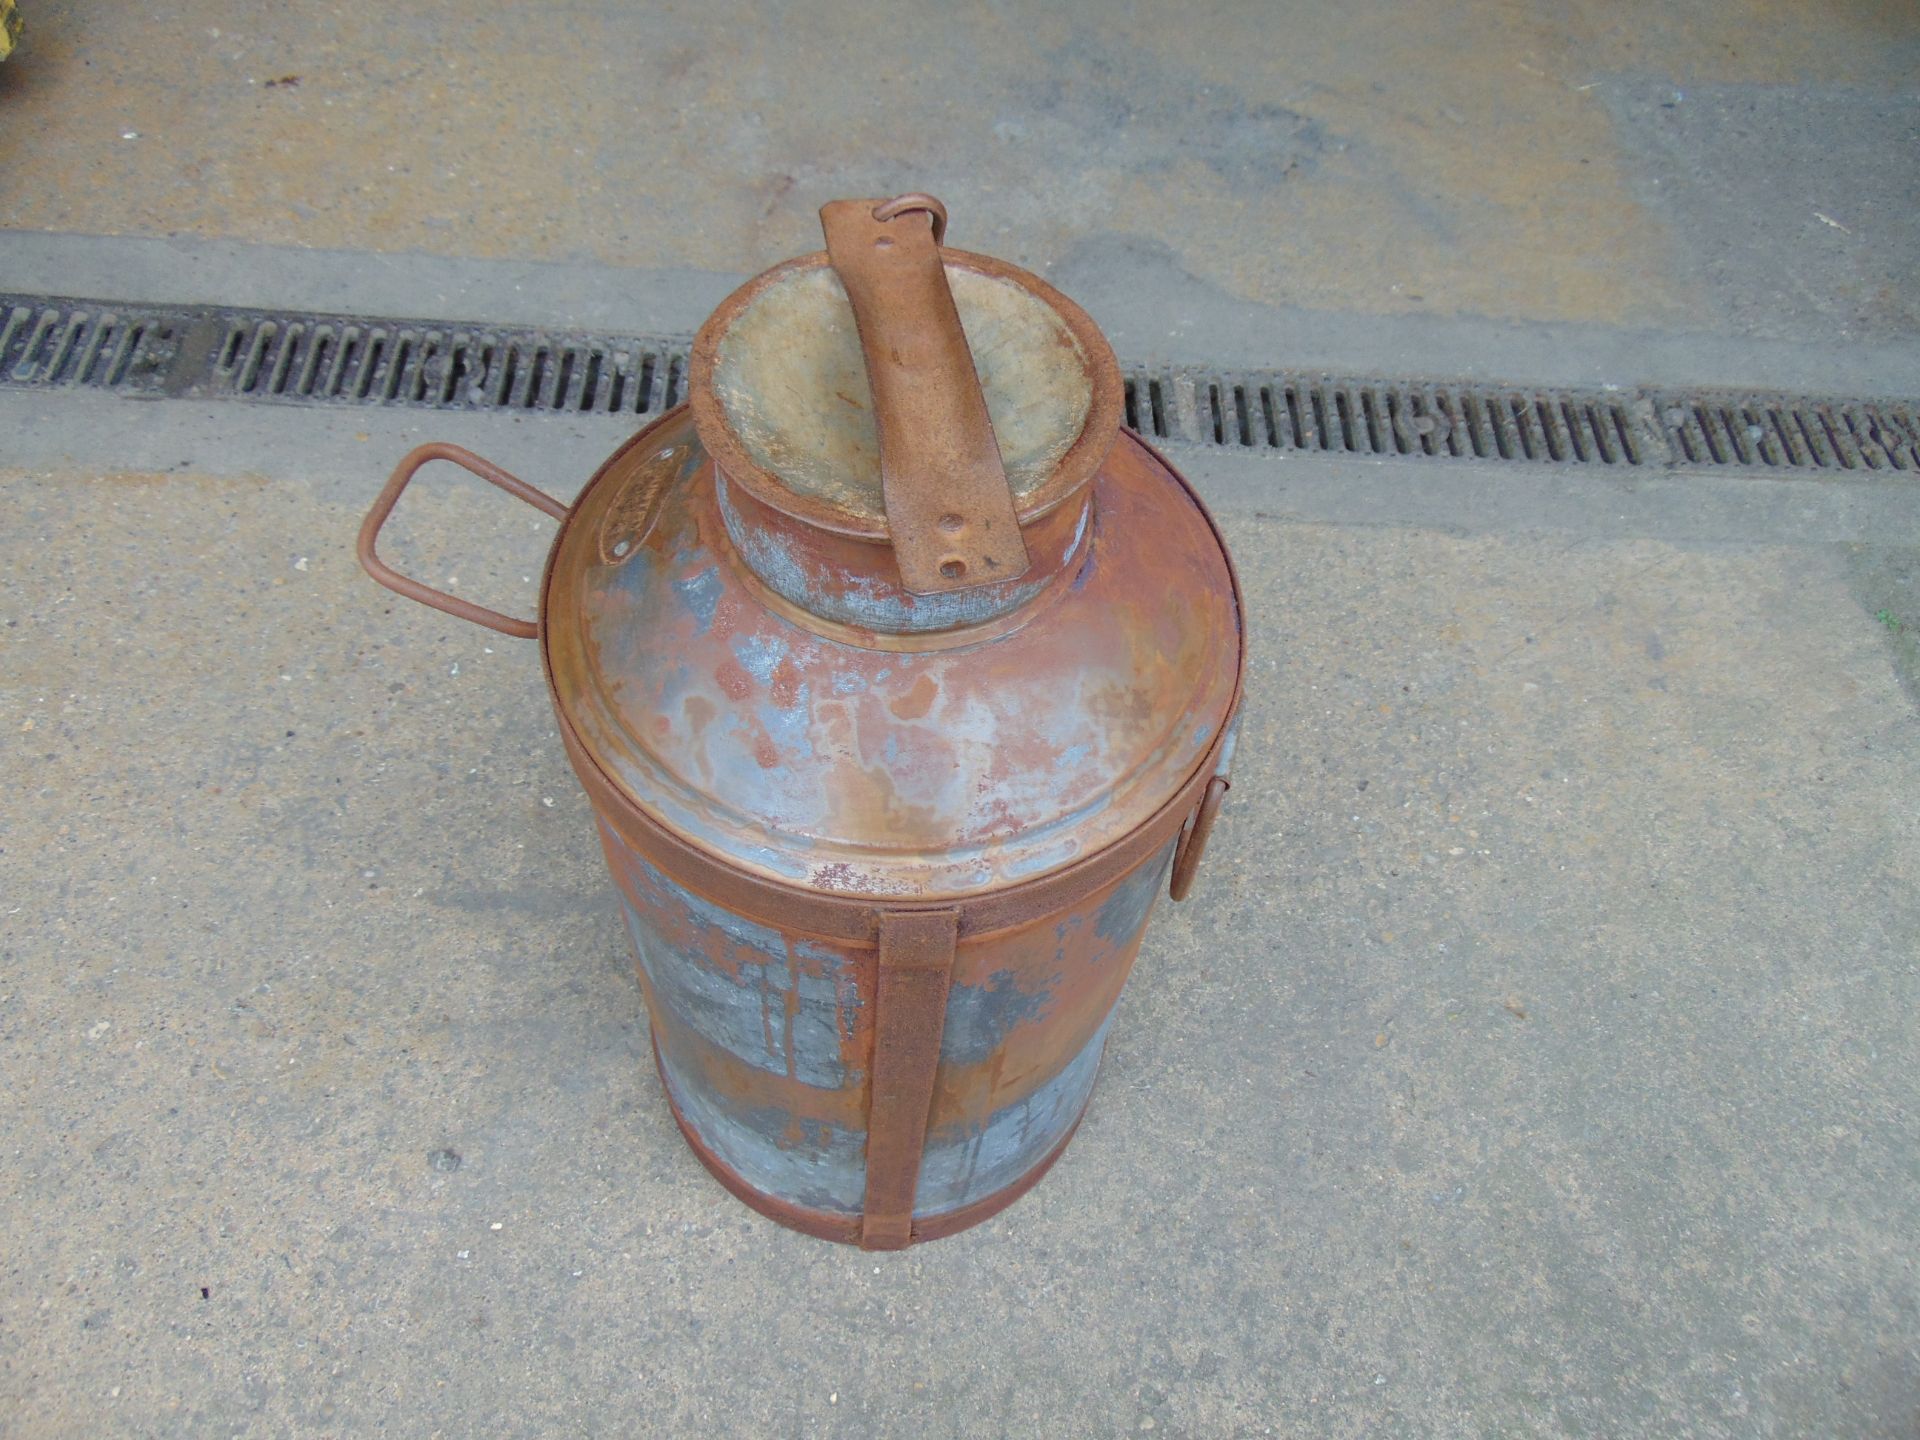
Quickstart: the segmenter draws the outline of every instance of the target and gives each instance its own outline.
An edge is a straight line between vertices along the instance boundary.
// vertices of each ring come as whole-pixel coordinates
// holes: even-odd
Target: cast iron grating
[[[1829,400],[1723,392],[1679,393],[1656,390],[1649,398],[1677,463],[1692,466],[1733,466],[1759,468],[1920,471],[1920,408],[1902,403]]]
[[[1135,373],[1125,382],[1128,424],[1156,438],[1190,438],[1229,448],[1370,456],[1420,457],[1635,466],[1646,463],[1647,441],[1634,415],[1633,397],[1480,385],[1275,374],[1238,377],[1170,372],[1163,374]]]
[[[172,363],[174,335],[162,315],[137,307],[117,307],[79,302],[0,296],[0,385],[61,385],[137,391],[157,388],[160,375]]]
[[[398,404],[439,409],[504,409],[614,414],[655,414],[678,404],[684,391],[685,347],[670,342],[357,320],[344,317],[230,319],[212,373],[217,389],[238,397],[314,403]]]
[[[649,415],[671,408],[685,398],[686,341],[316,314],[286,314],[222,308],[133,306],[54,298],[0,295],[0,385],[91,387],[138,393],[328,405],[388,405],[461,410],[520,410]]]
[[[1305,454],[1619,468],[1920,472],[1920,405],[1906,402],[1655,388],[1572,390],[1448,380],[1390,379],[1281,371],[1229,372],[1134,366],[1125,373],[1125,421],[1149,438],[1269,455]],[[687,339],[191,305],[161,306],[0,293],[0,388],[86,388],[132,395],[239,399],[291,404],[646,416],[660,413],[686,398]]]

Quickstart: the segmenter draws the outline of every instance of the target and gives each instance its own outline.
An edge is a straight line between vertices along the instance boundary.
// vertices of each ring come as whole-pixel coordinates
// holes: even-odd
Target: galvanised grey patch
[[[662,1068],[670,1094],[685,1121],[716,1156],[757,1190],[805,1207],[845,1214],[859,1213],[863,1207],[866,1178],[865,1135],[820,1122],[797,1121],[792,1115],[768,1107],[737,1107],[726,1098],[681,1076],[663,1055]]]
[[[686,608],[699,622],[703,633],[711,621],[720,596],[721,585],[716,568],[709,566],[692,576],[674,581],[674,587]]]
[[[695,1033],[753,1067],[826,1089],[838,1089],[848,1082],[841,1056],[843,1031],[850,1033],[859,994],[840,956],[798,939],[787,944],[774,932],[727,913],[677,887],[654,871],[651,877],[666,904],[681,903],[697,928],[721,929],[751,953],[737,956],[735,973],[717,967],[697,948],[674,947],[624,896],[622,901],[638,957],[655,1001]]]
[[[993,1194],[1021,1177],[1064,1138],[1089,1100],[1113,1017],[1112,1012],[1085,1046],[1055,1077],[1019,1101],[995,1112],[977,1129],[929,1134],[920,1172],[915,1215],[921,1218],[937,1215]]]
[[[1021,990],[1011,972],[1003,971],[989,977],[985,985],[955,985],[950,989],[942,1037],[941,1056],[942,1064],[963,1066],[983,1063],[1005,1043],[1007,1035],[1020,1024],[1040,1018],[1050,999],[1048,992]]]
[[[1095,916],[1096,934],[1116,946],[1130,944],[1140,935],[1156,899],[1164,887],[1176,843],[1170,841],[1155,861],[1141,868],[1119,886],[1099,908]]]
[[[913,595],[881,587],[858,576],[847,577],[845,585],[831,592],[815,589],[802,567],[761,528],[744,524],[731,501],[728,485],[716,485],[716,497],[729,538],[750,569],[777,594],[792,603],[836,621],[889,633],[911,633],[942,630],[983,620],[1034,597],[1045,584],[1044,577],[1025,582],[1005,594],[990,594],[978,589],[931,595]],[[1079,545],[1083,535],[1076,533],[1074,544]]]

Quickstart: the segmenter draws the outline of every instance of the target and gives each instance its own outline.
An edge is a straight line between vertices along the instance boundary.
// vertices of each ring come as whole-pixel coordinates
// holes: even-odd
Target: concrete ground
[[[624,434],[617,421],[295,409],[0,391],[0,775],[0,1434],[1914,1435],[1920,1415],[1920,481],[1884,473],[1809,479],[1176,455],[1218,510],[1247,580],[1254,655],[1237,783],[1193,900],[1155,917],[1088,1120],[1054,1174],[999,1220],[904,1255],[868,1256],[780,1231],[721,1193],[679,1140],[645,1055],[645,1018],[585,808],[558,749],[533,652],[376,590],[352,562],[356,523],[392,460],[420,438],[465,442],[564,496]],[[1920,391],[1916,18],[1907,5],[1355,3],[1334,7],[917,6],[661,11],[594,3],[477,12],[414,1],[350,11],[82,2],[28,8],[28,39],[0,78],[0,288],[685,329],[742,273],[807,247],[821,199],[925,185],[954,205],[956,241],[1027,260],[1088,301],[1127,357],[1614,382],[1766,383],[1804,391]],[[410,563],[484,601],[524,608],[548,523],[451,479],[402,508]]]

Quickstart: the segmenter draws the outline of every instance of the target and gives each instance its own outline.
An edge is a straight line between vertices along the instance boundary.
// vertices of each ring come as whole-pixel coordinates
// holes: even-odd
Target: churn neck
[[[894,634],[947,630],[994,619],[1030,601],[1083,556],[1090,529],[1091,480],[1118,434],[1123,388],[1111,349],[1085,312],[1036,276],[997,260],[943,247],[947,213],[938,200],[917,193],[888,201],[839,200],[821,208],[827,249],[764,272],[730,296],[701,329],[692,354],[690,400],[701,440],[715,461],[720,512],[740,559],[782,599],[831,621]]]

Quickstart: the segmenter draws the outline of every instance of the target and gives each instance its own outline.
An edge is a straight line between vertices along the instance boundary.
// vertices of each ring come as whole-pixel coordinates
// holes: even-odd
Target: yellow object
[[[24,29],[24,23],[15,6],[15,0],[0,0],[0,60],[4,60],[11,53]]]

